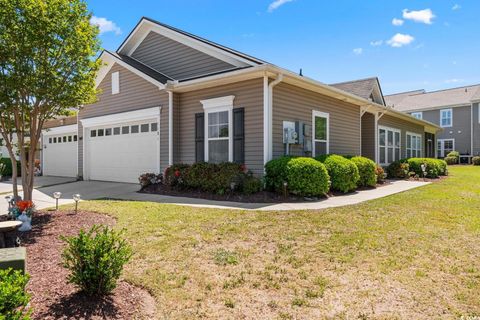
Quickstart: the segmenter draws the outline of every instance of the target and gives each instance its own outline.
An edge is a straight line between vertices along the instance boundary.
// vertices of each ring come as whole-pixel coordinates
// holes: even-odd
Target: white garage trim
[[[58,127],[51,128],[43,130],[42,133],[44,135],[55,135],[59,134],[77,132],[77,124],[73,124],[75,125],[70,125]]]
[[[156,165],[157,163],[157,171],[160,172],[160,143],[161,139],[160,135],[161,130],[160,125],[160,116],[161,106],[156,107],[127,112],[119,113],[111,115],[101,116],[93,118],[89,118],[80,120],[83,127],[82,150],[83,148],[83,175],[84,179],[88,180],[90,179],[89,172],[89,164],[86,156],[88,151],[88,147],[86,142],[88,138],[87,133],[88,129],[93,127],[104,126],[141,121],[151,119],[156,119],[158,126],[158,148]]]

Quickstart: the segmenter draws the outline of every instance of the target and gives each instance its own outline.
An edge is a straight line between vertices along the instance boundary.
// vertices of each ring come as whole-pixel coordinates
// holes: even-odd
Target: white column
[[[171,91],[167,91],[168,93],[168,151],[169,149],[168,156],[168,164],[169,166],[173,165],[173,92]]]

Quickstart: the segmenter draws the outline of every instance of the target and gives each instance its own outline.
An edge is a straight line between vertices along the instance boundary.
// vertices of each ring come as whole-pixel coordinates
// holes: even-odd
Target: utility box
[[[291,121],[283,121],[283,143],[286,144],[297,144],[298,142],[298,132],[296,129],[296,123]]]

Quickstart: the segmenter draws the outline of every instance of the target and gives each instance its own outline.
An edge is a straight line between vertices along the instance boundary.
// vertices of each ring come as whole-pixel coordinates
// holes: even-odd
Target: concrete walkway
[[[34,201],[38,209],[50,208],[55,206],[55,200],[52,196],[54,192],[58,191],[62,192],[62,196],[58,204],[65,204],[74,203],[72,196],[77,193],[81,194],[83,200],[105,199],[105,198],[121,200],[144,201],[178,205],[213,208],[275,211],[276,210],[315,210],[350,205],[356,204],[370,200],[381,198],[429,184],[429,182],[395,181],[388,185],[375,189],[359,191],[345,195],[332,197],[316,201],[292,203],[269,204],[267,203],[245,203],[221,201],[159,195],[138,193],[139,186],[136,184],[90,181],[79,181],[36,188],[33,195]],[[0,213],[6,212],[7,208],[7,202],[0,199]],[[0,182],[0,190],[6,187]]]

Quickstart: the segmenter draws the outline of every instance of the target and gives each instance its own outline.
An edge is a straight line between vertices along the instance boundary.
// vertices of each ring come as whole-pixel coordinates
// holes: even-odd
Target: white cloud
[[[413,42],[414,41],[414,37],[410,35],[406,34],[397,33],[389,40],[387,42],[391,47],[395,47],[398,48],[409,44]]]
[[[100,34],[106,33],[109,32],[114,32],[116,35],[120,35],[122,32],[120,28],[114,22],[107,19],[103,17],[100,17],[92,16],[90,22],[93,25],[97,25],[99,28]]]
[[[411,20],[415,22],[427,24],[432,24],[432,21],[435,17],[431,9],[427,9],[415,11],[415,10],[410,11],[407,9],[405,9],[401,12],[403,12],[403,18],[409,20]]]
[[[363,48],[355,48],[354,50],[353,48],[353,53],[356,55],[361,55],[363,52]]]
[[[376,41],[372,41],[371,40],[370,45],[375,47],[377,46],[381,46],[383,44],[383,40],[378,40]]]
[[[444,81],[444,82],[448,84],[461,83],[465,81],[466,80],[462,79],[452,78],[453,79],[448,79]]]
[[[393,18],[392,23],[395,26],[402,26],[404,24],[404,20],[395,18]]]
[[[452,10],[457,10],[461,9],[461,6],[459,4],[455,4],[452,8]]]
[[[280,7],[285,4],[294,1],[292,0],[276,0],[271,3],[270,4],[268,8],[268,12],[272,12]]]

